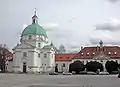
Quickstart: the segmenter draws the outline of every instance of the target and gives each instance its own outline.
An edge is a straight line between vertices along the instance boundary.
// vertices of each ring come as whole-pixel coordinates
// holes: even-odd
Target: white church
[[[13,72],[28,72],[32,73],[43,72],[50,72],[55,70],[55,48],[52,43],[50,43],[48,42],[48,38],[46,34],[46,30],[41,27],[38,23],[38,18],[36,14],[36,10],[35,13],[33,17],[32,18],[32,24],[28,25],[23,31],[21,35],[20,44],[16,44],[18,45],[13,48]]]

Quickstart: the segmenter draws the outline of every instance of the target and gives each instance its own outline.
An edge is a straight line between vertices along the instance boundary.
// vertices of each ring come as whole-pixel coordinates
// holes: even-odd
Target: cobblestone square
[[[0,87],[120,87],[120,79],[116,77],[118,76],[116,75],[108,75],[104,76],[100,75],[102,76],[94,75],[50,75],[52,76],[48,75],[44,75],[30,74],[0,74]]]

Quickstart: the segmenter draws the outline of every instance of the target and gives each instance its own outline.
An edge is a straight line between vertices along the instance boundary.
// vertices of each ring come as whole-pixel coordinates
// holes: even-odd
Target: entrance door
[[[26,62],[24,62],[23,65],[23,73],[26,73]]]

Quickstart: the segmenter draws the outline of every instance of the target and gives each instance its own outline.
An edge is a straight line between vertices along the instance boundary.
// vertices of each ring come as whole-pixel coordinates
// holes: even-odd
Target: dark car
[[[55,72],[51,72],[51,73],[48,74],[50,75],[57,75],[59,74]]]
[[[87,75],[97,75],[97,73],[93,72],[87,72]]]
[[[112,71],[111,74],[118,74],[118,71]]]

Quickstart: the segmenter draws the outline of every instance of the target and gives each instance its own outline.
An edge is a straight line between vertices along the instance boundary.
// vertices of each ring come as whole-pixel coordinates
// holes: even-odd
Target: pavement
[[[0,87],[120,87],[120,79],[116,76],[118,75],[47,75],[31,74],[2,74],[1,72],[0,77]]]

